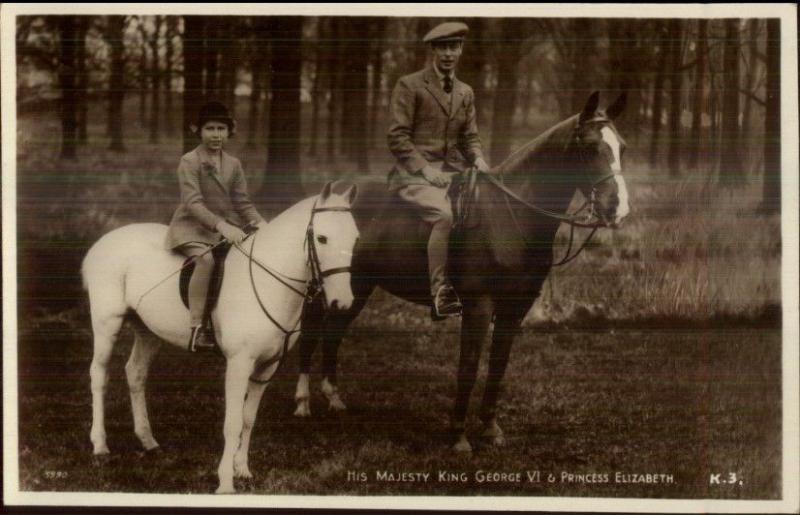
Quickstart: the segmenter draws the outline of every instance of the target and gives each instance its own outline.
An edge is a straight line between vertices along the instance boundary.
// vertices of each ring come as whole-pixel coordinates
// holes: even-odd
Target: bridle
[[[571,213],[563,214],[548,210],[529,202],[522,198],[504,184],[502,175],[498,176],[485,174],[488,181],[503,192],[507,210],[521,237],[526,246],[530,246],[524,236],[524,232],[515,215],[509,199],[513,199],[520,204],[537,213],[570,226],[570,232],[568,246],[563,258],[551,266],[562,266],[574,260],[586,247],[599,228],[608,226],[601,221],[595,208],[597,204],[597,187],[615,177],[615,172],[604,176],[592,183],[587,199],[578,209]],[[611,120],[603,116],[596,116],[589,120],[576,124],[571,137],[564,150],[568,150],[570,144],[578,143],[579,137],[578,132],[582,125],[590,123],[609,123]],[[571,253],[574,241],[574,232],[576,227],[592,229],[589,234],[574,254]],[[583,151],[578,147],[579,162],[589,162]],[[588,208],[588,213],[583,212]]]
[[[323,295],[323,305],[327,307],[327,299],[322,283],[325,278],[337,274],[351,272],[351,266],[333,268],[322,270],[315,242],[314,223],[314,217],[317,213],[326,212],[351,212],[351,207],[317,207],[315,202],[308,222],[304,244],[307,254],[306,266],[311,269],[311,276],[307,279],[294,278],[286,275],[263,264],[254,257],[254,250],[257,230],[246,236],[251,240],[249,252],[244,249],[238,243],[233,246],[248,258],[248,268],[252,291],[263,313],[284,335],[283,349],[281,353],[259,364],[260,372],[277,362],[280,363],[288,351],[289,341],[292,335],[301,331],[298,327],[303,319],[306,307],[313,303],[320,293]],[[256,286],[254,274],[254,265],[267,273],[291,291],[304,298],[303,309],[294,325],[288,329],[270,314],[261,297]],[[252,375],[250,380],[261,384],[269,382],[255,379]],[[304,290],[289,283],[291,282],[306,286]]]

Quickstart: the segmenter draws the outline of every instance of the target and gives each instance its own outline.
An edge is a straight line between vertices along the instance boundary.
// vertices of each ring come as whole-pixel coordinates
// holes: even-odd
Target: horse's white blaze
[[[612,172],[617,186],[617,194],[619,203],[616,212],[615,222],[618,223],[629,214],[628,192],[624,178],[621,174],[622,169],[620,151],[620,143],[614,131],[608,127],[603,127],[600,131],[604,142],[609,145],[612,152],[612,159],[610,166]]]
[[[613,130],[608,127],[602,127],[601,132],[603,141],[608,144],[612,151],[612,162],[609,164],[613,173],[617,174],[621,172],[620,144]]]
[[[629,209],[628,194],[624,177],[620,174],[614,175],[614,179],[617,183],[619,203],[616,212],[616,222],[619,223],[629,214]]]

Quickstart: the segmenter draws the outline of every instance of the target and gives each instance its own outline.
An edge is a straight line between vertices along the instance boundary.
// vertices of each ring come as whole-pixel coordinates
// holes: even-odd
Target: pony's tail
[[[104,237],[94,244],[89,250],[83,260],[81,268],[81,272],[83,289],[88,293],[89,304],[93,314],[106,311],[115,312],[125,311],[125,275],[124,271],[127,265],[124,261],[124,257],[115,252],[116,243]]]

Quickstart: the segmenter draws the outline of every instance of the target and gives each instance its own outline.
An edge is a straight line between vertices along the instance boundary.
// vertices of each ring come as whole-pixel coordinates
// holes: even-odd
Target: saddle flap
[[[470,216],[472,208],[477,201],[479,196],[478,178],[479,172],[477,168],[471,167],[462,174],[459,181],[455,182],[450,191],[454,221],[453,228],[456,230],[474,226],[475,222]]]

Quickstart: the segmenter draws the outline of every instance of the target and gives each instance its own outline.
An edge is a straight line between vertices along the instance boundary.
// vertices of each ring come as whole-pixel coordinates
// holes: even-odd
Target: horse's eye
[[[326,244],[328,240],[326,236],[320,235],[321,236],[317,236],[317,241],[321,244]]]

